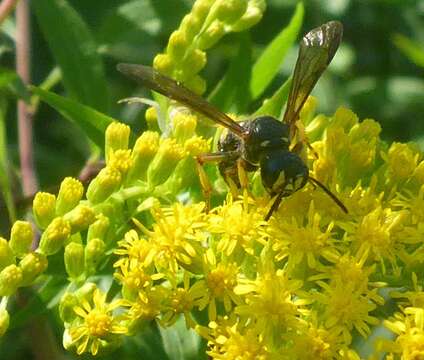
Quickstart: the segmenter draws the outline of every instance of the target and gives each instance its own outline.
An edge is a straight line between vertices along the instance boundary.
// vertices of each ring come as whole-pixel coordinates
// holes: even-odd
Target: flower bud
[[[85,268],[84,253],[84,247],[82,244],[71,242],[65,247],[64,256],[65,269],[69,277],[74,280],[81,276],[84,272]]]
[[[23,276],[22,275],[22,271],[19,267],[13,264],[4,268],[0,273],[0,296],[9,296],[15,293],[17,289],[22,283]]]
[[[69,237],[71,234],[71,226],[68,221],[61,217],[57,217],[52,221],[44,232],[41,237],[40,242],[39,248],[42,253],[48,256],[56,253],[60,250],[64,243]]]
[[[34,218],[36,223],[41,229],[45,229],[54,218],[56,215],[56,199],[55,195],[45,192],[38,192],[35,196],[33,202],[33,210]]]
[[[221,22],[217,20],[215,20],[208,28],[208,29],[199,36],[198,43],[198,48],[202,50],[205,50],[211,47],[217,42],[221,39],[225,32],[224,24]]]
[[[133,165],[129,172],[128,177],[128,182],[133,181],[138,179],[145,180],[147,173],[147,169],[149,165],[155,156],[158,150],[159,146],[159,133],[150,131],[145,131],[137,140],[134,146],[132,153]]]
[[[147,108],[145,114],[145,118],[147,125],[147,126],[150,131],[154,131],[156,132],[160,130],[159,128],[157,112],[156,108],[152,106],[152,107]]]
[[[183,18],[180,28],[182,32],[184,32],[185,37],[188,42],[192,42],[194,38],[199,32],[200,31],[203,24],[203,22],[198,16],[194,16],[194,14],[190,13]]]
[[[196,128],[197,123],[197,119],[195,115],[190,114],[178,111],[176,111],[172,117],[173,134],[178,143],[183,144],[188,139],[193,136]]]
[[[109,158],[109,165],[114,168],[120,171],[121,175],[124,176],[132,166],[131,151],[131,150],[126,149],[128,150],[117,150],[112,153],[110,153]]]
[[[186,79],[184,83],[186,87],[193,91],[195,93],[200,95],[204,93],[206,90],[206,82],[203,78],[198,75]]]
[[[391,146],[388,152],[388,156],[387,161],[389,166],[390,172],[394,177],[400,180],[405,180],[412,175],[417,165],[419,154],[414,152],[411,147],[406,144],[398,143],[394,142]]]
[[[99,172],[95,179],[92,180],[88,187],[86,196],[89,201],[93,204],[97,204],[105,200],[118,189],[120,185],[122,180],[121,173],[116,169],[112,167],[108,166]]]
[[[117,150],[124,150],[128,149],[128,145],[130,133],[130,127],[122,123],[118,122],[114,122],[109,124],[106,130],[105,135],[105,149],[106,163],[109,164],[109,160],[110,154],[115,152]]]
[[[71,227],[71,233],[73,234],[81,231],[87,229],[89,225],[95,221],[95,215],[94,210],[90,207],[86,205],[79,205],[71,211],[64,216],[64,220],[68,221]]]
[[[1,307],[0,308],[0,337],[2,337],[6,332],[9,326],[9,321],[10,319],[8,311],[5,308]]]
[[[82,198],[84,189],[82,184],[79,180],[69,177],[67,177],[62,181],[58,195],[56,203],[56,212],[58,215],[62,215],[73,209],[79,202]]]
[[[89,271],[94,271],[104,256],[106,248],[104,241],[98,238],[94,238],[89,241],[88,242],[85,249],[85,262],[86,266]]]
[[[12,250],[9,245],[9,242],[5,239],[1,237],[0,238],[0,270],[1,270],[7,266],[14,263],[15,259]]]
[[[153,61],[153,68],[163,75],[172,76],[173,71],[174,69],[174,63],[171,58],[168,54],[160,54],[156,55]]]
[[[192,15],[200,20],[199,21],[203,23],[207,16],[210,10],[210,9],[215,2],[215,0],[197,0],[194,4],[191,11]]]
[[[109,228],[110,223],[109,218],[104,215],[101,213],[96,217],[96,221],[89,226],[88,231],[87,237],[87,241],[89,241],[94,238],[97,238],[104,239]]]
[[[341,106],[336,111],[330,123],[330,127],[336,126],[335,127],[339,126],[343,128],[345,131],[349,131],[354,125],[358,123],[358,118],[356,114],[351,111],[351,110]]]
[[[194,49],[189,52],[184,59],[183,63],[181,65],[181,69],[184,73],[193,75],[198,73],[199,71],[203,69],[206,64],[207,60],[206,57],[206,53],[203,51],[198,49]]]
[[[240,19],[247,9],[248,1],[246,0],[219,0],[216,2],[216,6],[214,10],[214,14],[216,18],[226,23],[231,24],[236,21]]]
[[[168,139],[163,140],[160,145],[158,151],[156,155],[151,163],[148,168],[147,175],[149,186],[153,187],[161,184],[165,182],[169,177],[171,175],[177,164],[184,156],[184,151],[181,145],[176,143],[175,139]]]
[[[48,262],[47,257],[43,254],[35,252],[28,253],[20,262],[19,266],[22,271],[22,275],[23,277],[22,282],[22,286],[27,286],[33,283],[36,278],[48,268]]]
[[[34,237],[34,232],[32,227],[30,223],[25,221],[16,221],[13,225],[11,229],[11,234],[10,238],[9,245],[13,252],[15,256],[21,257],[30,251],[31,247]]]
[[[72,293],[66,292],[65,292],[62,297],[59,303],[59,315],[61,319],[64,323],[69,323],[73,321],[77,316],[74,310],[74,309],[78,304],[79,306],[79,301],[76,295]]]
[[[170,36],[167,48],[167,52],[172,60],[174,62],[175,62],[182,59],[183,58],[188,47],[188,43],[183,32],[179,30],[175,30]]]
[[[245,30],[253,26],[260,21],[266,8],[266,4],[264,0],[255,0],[253,1],[249,1],[247,8],[245,12],[240,19],[231,25],[231,30],[235,32],[240,32]]]

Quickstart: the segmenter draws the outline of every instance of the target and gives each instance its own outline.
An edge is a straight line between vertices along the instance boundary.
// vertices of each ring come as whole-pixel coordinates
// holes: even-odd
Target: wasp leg
[[[196,164],[203,195],[205,199],[206,203],[206,211],[208,212],[210,208],[210,199],[212,190],[212,186],[203,167],[204,163],[216,162],[220,162],[226,160],[233,155],[233,152],[219,152],[217,153],[209,153],[203,154],[196,156]]]
[[[303,124],[299,123],[299,121],[297,121],[296,126],[295,124],[297,131],[297,136],[299,140],[293,147],[291,151],[297,154],[299,154],[302,150],[303,144],[306,144],[308,148],[311,152],[314,158],[317,159],[319,158],[318,154],[312,146],[306,134],[305,129]]]
[[[249,181],[248,179],[246,170],[244,166],[243,165],[243,159],[239,158],[237,161],[237,168],[240,185],[243,190],[243,191],[248,190],[248,185]]]

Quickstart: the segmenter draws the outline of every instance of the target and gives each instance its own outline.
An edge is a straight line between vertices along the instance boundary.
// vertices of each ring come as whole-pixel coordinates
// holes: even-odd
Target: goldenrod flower
[[[159,280],[165,276],[160,273],[155,273],[152,267],[149,268],[144,266],[143,262],[134,261],[130,261],[122,263],[117,270],[114,275],[116,279],[120,281],[122,285],[122,294],[125,299],[133,300],[137,295],[141,291],[145,290],[145,288],[151,288],[156,280]]]
[[[200,271],[200,246],[202,242],[206,241],[207,235],[205,231],[206,225],[203,203],[184,206],[176,202],[172,207],[161,209],[152,209],[152,214],[155,221],[151,231],[145,228],[142,230],[154,246],[156,255],[154,261],[157,268],[164,272],[170,272],[174,275],[180,267],[196,272]]]
[[[217,252],[223,252],[226,256],[230,256],[235,252],[234,256],[241,252],[245,252],[252,255],[257,241],[260,242],[262,238],[261,229],[266,223],[263,219],[264,217],[264,209],[256,207],[246,194],[242,200],[233,201],[232,195],[228,195],[226,204],[216,208],[214,210],[209,217],[209,221],[208,230],[213,234],[218,235],[217,248]]]
[[[98,288],[93,293],[92,301],[83,300],[80,306],[76,306],[74,310],[78,317],[74,321],[67,330],[67,335],[69,335],[69,342],[64,343],[66,348],[76,347],[76,351],[78,355],[89,352],[93,355],[97,355],[100,351],[114,341],[116,337],[122,334],[126,334],[128,330],[120,318],[113,314],[114,310],[120,307],[124,304],[122,300],[115,300],[110,303],[106,303],[106,293],[102,293]]]
[[[302,286],[302,281],[289,279],[286,272],[282,270],[274,270],[268,259],[268,264],[263,264],[264,268],[255,280],[245,280],[239,279],[239,284],[235,289],[235,293],[245,297],[245,305],[238,305],[235,309],[235,313],[239,315],[245,321],[251,324],[261,336],[263,336],[265,342],[273,346],[281,342],[281,336],[288,330],[295,329],[301,325],[301,316],[310,313],[304,306],[311,302],[296,295]]]
[[[396,313],[392,319],[384,321],[384,326],[397,335],[397,336],[393,341],[385,340],[381,340],[377,342],[377,350],[387,352],[393,357],[407,360],[424,359],[424,308],[407,307],[400,313]]]
[[[376,302],[380,305],[384,303],[383,299],[377,296],[375,289],[365,293],[360,289],[355,289],[336,279],[329,284],[322,281],[317,281],[317,284],[322,288],[322,292],[316,292],[313,296],[317,299],[319,308],[322,312],[320,316],[326,328],[334,328],[339,329],[343,334],[344,343],[348,345],[351,343],[351,331],[355,329],[365,338],[371,333],[370,325],[375,325],[379,323],[378,319],[370,314],[377,306]]]
[[[133,301],[127,303],[129,308],[125,316],[130,322],[128,326],[131,334],[134,332],[140,327],[159,316],[163,308],[163,303],[169,298],[170,290],[164,287],[160,286],[158,287],[153,287],[139,292],[137,298]]]
[[[242,302],[241,298],[235,293],[235,288],[237,285],[239,271],[239,267],[236,262],[227,262],[218,260],[212,249],[209,248],[206,252],[203,258],[203,271],[205,278],[197,282],[198,286],[203,289],[203,293],[198,303],[201,310],[206,307],[208,308],[208,318],[212,321],[217,319],[217,301],[223,303],[226,313],[230,313],[234,306],[234,304],[241,304]]]
[[[304,260],[310,268],[317,268],[325,258],[332,255],[337,255],[337,242],[332,232],[335,223],[331,222],[325,226],[322,225],[322,220],[320,214],[315,211],[314,203],[312,201],[306,219],[298,220],[296,218],[288,219],[283,219],[279,216],[274,217],[270,222],[266,231],[270,238],[272,249],[275,253],[275,257],[276,261],[287,261],[287,269],[290,272]]]
[[[127,267],[131,264],[139,264],[144,267],[149,267],[152,263],[157,253],[152,243],[148,242],[145,238],[140,238],[135,230],[130,230],[125,234],[124,239],[118,242],[119,247],[113,252],[121,257],[114,265],[114,267]]]
[[[257,360],[282,359],[282,353],[273,354],[267,345],[263,336],[250,327],[247,327],[233,319],[221,318],[216,321],[210,322],[208,328],[198,326],[197,331],[204,337],[208,339],[208,347],[207,354],[213,359],[221,360],[228,359]]]
[[[187,328],[194,328],[196,324],[191,315],[191,311],[193,311],[195,307],[199,305],[199,300],[204,296],[204,288],[200,281],[195,281],[191,287],[190,285],[190,276],[188,272],[184,272],[183,281],[183,287],[177,286],[173,288],[169,294],[169,296],[164,303],[163,310],[163,315],[160,321],[164,326],[171,326],[176,322],[181,314],[184,316]]]

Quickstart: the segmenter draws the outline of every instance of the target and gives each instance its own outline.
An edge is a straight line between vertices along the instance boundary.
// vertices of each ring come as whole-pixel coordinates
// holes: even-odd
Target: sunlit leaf
[[[304,9],[303,4],[299,2],[289,24],[282,30],[266,48],[253,66],[250,88],[252,99],[257,99],[271,82],[277,73],[288,51],[292,46],[297,38],[303,21]]]
[[[109,100],[108,85],[106,81],[102,62],[97,50],[97,46],[87,26],[77,12],[64,0],[38,0],[31,3],[34,7],[38,22],[49,45],[50,49],[62,72],[64,86],[69,93],[71,97],[100,111],[108,112],[110,103]]]
[[[94,143],[102,149],[104,144],[104,133],[108,125],[115,120],[112,118],[92,108],[77,102],[37,87],[32,86],[31,89],[33,93],[39,96],[41,100],[53,107],[67,119],[77,124]]]

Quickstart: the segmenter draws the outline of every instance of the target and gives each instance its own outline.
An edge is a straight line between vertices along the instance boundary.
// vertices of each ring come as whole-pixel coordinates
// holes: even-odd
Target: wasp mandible
[[[342,24],[337,21],[330,21],[308,32],[301,41],[283,121],[270,116],[261,116],[238,123],[208,102],[179,83],[147,66],[132,64],[118,64],[117,68],[120,72],[153,90],[190,108],[226,128],[228,132],[219,139],[217,152],[198,156],[197,160],[200,165],[206,162],[218,162],[219,171],[228,185],[242,186],[240,172],[251,172],[259,169],[263,186],[274,200],[265,218],[267,221],[277,209],[282,199],[301,189],[309,182],[322,188],[344,212],[348,212],[343,203],[323,184],[309,174],[309,169],[299,154],[303,142],[310,146],[304,136],[300,135],[301,141],[293,146],[292,141],[299,130],[297,124],[299,113],[318,80],[333,58],[341,42],[343,30]],[[202,187],[206,187],[205,172],[201,176]]]

